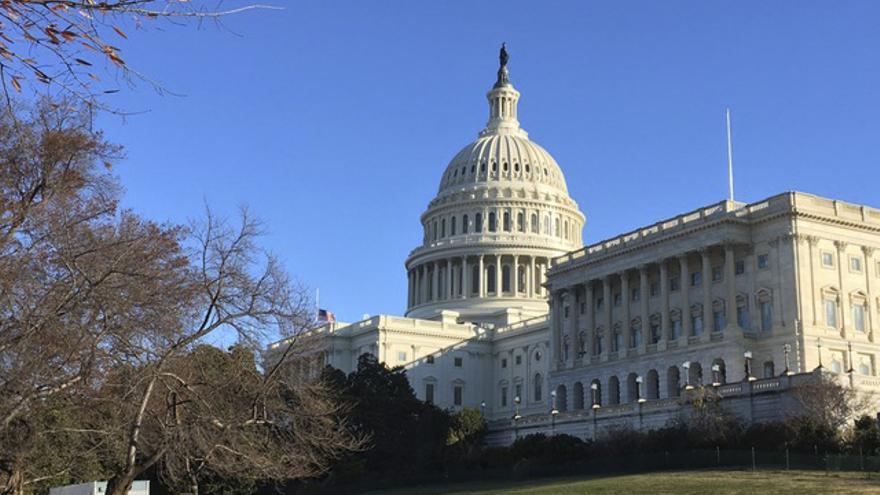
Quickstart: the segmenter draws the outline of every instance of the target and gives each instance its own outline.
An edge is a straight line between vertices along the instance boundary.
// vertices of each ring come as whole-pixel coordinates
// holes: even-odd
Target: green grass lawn
[[[844,472],[800,471],[728,471],[706,470],[579,478],[561,478],[516,482],[478,482],[444,485],[414,486],[392,490],[371,492],[371,494],[408,495],[491,495],[499,494],[528,495],[620,494],[731,495],[736,494],[751,495],[864,494],[880,494],[880,475],[874,472],[869,480],[864,473]]]

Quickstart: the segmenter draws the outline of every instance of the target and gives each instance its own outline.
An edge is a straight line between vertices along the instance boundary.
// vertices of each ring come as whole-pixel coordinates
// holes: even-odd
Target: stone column
[[[621,315],[622,322],[621,331],[623,332],[624,340],[624,347],[628,350],[631,346],[631,327],[629,305],[630,301],[629,286],[629,279],[628,272],[624,270],[619,274],[621,281]]]
[[[529,259],[529,263],[527,271],[527,295],[530,299],[535,297],[535,257],[530,255]]]
[[[519,293],[519,256],[514,254],[513,259],[513,266],[511,272],[512,279],[511,280],[511,288],[513,289],[513,293],[514,297],[518,297]]]
[[[467,262],[467,256],[463,256],[461,260],[462,268],[462,273],[461,280],[462,284],[461,297],[467,299],[470,295],[470,271]]]
[[[670,321],[669,298],[669,282],[667,261],[664,259],[659,262],[660,282],[661,310],[661,341],[669,340],[670,332]]]
[[[845,279],[844,270],[848,270],[848,261],[846,251],[847,243],[843,241],[834,241],[837,251],[837,268],[839,284],[839,313],[841,337],[847,339],[849,335],[849,331],[847,323],[849,314],[849,299],[847,290],[845,287]]]
[[[447,283],[446,292],[446,299],[451,301],[453,294],[453,287],[452,264],[452,259],[447,257],[446,263],[446,267],[447,275],[446,279]]]
[[[585,353],[583,357],[592,356],[592,344],[595,337],[595,322],[593,284],[591,280],[587,280],[585,283],[585,306],[586,334],[587,342],[585,342]]]
[[[704,332],[707,338],[712,331],[721,331],[713,327],[714,321],[713,317],[711,289],[712,285],[712,272],[709,246],[700,250],[702,262],[702,281],[703,311],[702,315]]]
[[[725,284],[727,287],[727,299],[725,305],[725,312],[727,327],[733,329],[738,328],[737,315],[737,304],[736,299],[737,293],[736,284],[735,261],[735,252],[734,245],[729,242],[724,245],[725,251]]]
[[[431,278],[432,280],[432,289],[431,300],[435,301],[439,300],[439,270],[438,272],[439,264],[435,261],[431,263],[433,266]]]
[[[615,304],[611,299],[611,275],[607,275],[602,281],[602,304],[604,305],[605,315],[605,342],[601,349],[605,355],[611,352],[611,341],[614,337],[613,322],[611,316],[611,307]]]
[[[496,255],[496,270],[495,274],[496,280],[496,297],[501,297],[503,293],[502,286],[502,255],[498,254],[500,255]]]
[[[874,275],[873,272],[875,270],[873,257],[874,249],[875,248],[864,246],[862,248],[865,260],[865,267],[864,272],[866,276],[866,292],[868,300],[866,310],[866,333],[870,341],[874,342],[874,313],[876,309],[872,280]]]
[[[479,269],[478,292],[478,297],[482,298],[486,296],[486,284],[485,282],[486,276],[484,264],[484,255],[479,255]]]
[[[691,314],[689,297],[690,287],[690,280],[687,253],[679,256],[680,275],[681,311],[682,336],[685,343],[687,343],[687,339],[692,335]]]
[[[577,337],[577,332],[579,308],[577,308],[577,289],[576,286],[571,288],[567,293],[567,304],[569,308],[568,335],[568,358],[565,364],[569,367],[573,367],[575,355],[575,345]]]
[[[562,296],[560,291],[551,292],[551,307],[552,313],[551,318],[552,324],[553,362],[557,369],[562,362],[563,358],[561,352],[561,331],[563,318],[562,305]]]
[[[640,296],[640,312],[642,323],[642,344],[639,352],[644,353],[646,346],[650,339],[650,329],[649,298],[650,294],[648,272],[648,266],[643,264],[639,266]]]

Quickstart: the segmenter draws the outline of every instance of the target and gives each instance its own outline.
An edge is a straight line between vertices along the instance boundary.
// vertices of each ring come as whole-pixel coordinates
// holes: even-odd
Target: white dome
[[[541,285],[551,258],[582,247],[582,231],[585,218],[568,194],[564,176],[558,164],[546,150],[530,140],[517,119],[517,105],[520,94],[510,83],[506,66],[506,51],[502,50],[502,63],[496,84],[487,94],[490,110],[489,121],[476,140],[466,146],[453,157],[442,176],[437,194],[421,217],[424,231],[423,244],[411,252],[406,263],[409,279],[408,316],[433,318],[442,310],[455,311],[466,321],[490,322],[500,314],[514,310],[524,314],[541,315],[547,312],[546,292]]]

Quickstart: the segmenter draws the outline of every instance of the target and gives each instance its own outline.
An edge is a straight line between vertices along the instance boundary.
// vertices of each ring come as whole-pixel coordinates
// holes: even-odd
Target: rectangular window
[[[865,332],[865,306],[861,304],[856,304],[852,306],[854,327],[859,332]]]
[[[517,365],[521,365],[522,363],[522,357],[521,355],[517,355],[516,357],[515,355],[515,364]]]
[[[691,286],[694,287],[699,287],[702,283],[702,273],[700,272],[694,272],[690,274],[690,278]]]
[[[565,306],[564,309],[564,318],[568,318],[569,316],[570,308],[569,306]]]
[[[400,352],[398,352],[398,361],[401,362],[406,362],[407,360],[407,353],[402,351]]]
[[[640,288],[633,288],[631,292],[631,299],[634,303],[640,300]]]
[[[642,343],[642,332],[641,328],[633,328],[632,331],[631,347],[636,348],[640,347]]]
[[[425,385],[425,402],[429,404],[433,404],[434,402],[434,384],[428,383],[426,384]]]
[[[741,275],[745,273],[745,262],[741,260],[735,262],[735,274],[737,275]]]
[[[454,405],[457,406],[461,406],[462,404],[463,388],[460,386],[455,386],[454,389]]]
[[[715,282],[719,282],[723,280],[723,267],[719,266],[716,266],[712,267],[712,281]]]
[[[757,268],[760,269],[765,269],[769,267],[769,255],[767,254],[759,254],[757,257]]]
[[[507,360],[506,358],[502,358],[501,363],[501,368],[506,368],[507,366]]]
[[[614,333],[613,345],[612,352],[617,352],[623,349],[623,337],[622,333],[618,331]]]
[[[833,253],[829,252],[823,252],[821,253],[822,265],[829,268],[834,267],[834,258]]]
[[[504,386],[501,390],[501,404],[502,408],[507,406],[508,398],[508,387]]]
[[[761,325],[761,331],[768,332],[772,330],[772,305],[770,301],[760,301]]]
[[[837,306],[836,301],[830,299],[826,299],[824,303],[825,307],[826,321],[826,325],[830,327],[837,328]]]
[[[841,351],[831,351],[831,368],[832,372],[837,373],[844,373],[845,362],[844,353]]]
[[[716,309],[713,313],[713,317],[714,331],[722,331],[726,326],[726,319],[724,311],[720,309]]]
[[[862,270],[861,258],[855,257],[851,257],[850,260],[850,267],[851,271],[857,272],[861,272]]]
[[[463,365],[463,358],[461,357],[455,357],[454,360],[454,366],[457,367],[461,368]]]
[[[740,327],[744,329],[750,329],[750,318],[748,308],[745,306],[737,306],[737,322]]]
[[[661,326],[657,323],[653,323],[650,328],[651,334],[651,343],[656,344],[660,341],[661,337]]]
[[[682,325],[680,319],[672,320],[672,325],[670,339],[675,340],[679,338],[681,334]]]
[[[435,358],[433,355],[429,355],[427,356],[426,357],[426,364],[434,364],[435,360]]]
[[[696,337],[702,334],[704,329],[703,323],[703,319],[702,315],[696,315],[692,317],[692,322],[691,320],[693,333]]]
[[[586,308],[586,304],[585,302],[581,302],[580,305],[580,314],[585,314]]]

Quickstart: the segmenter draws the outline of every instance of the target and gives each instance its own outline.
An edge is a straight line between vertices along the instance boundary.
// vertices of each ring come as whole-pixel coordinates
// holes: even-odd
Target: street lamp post
[[[751,366],[751,361],[753,356],[751,351],[744,352],[745,364],[745,368],[746,380],[750,382],[757,379],[752,375]]]
[[[593,426],[592,435],[594,442],[597,437],[597,413],[601,406],[599,403],[598,392],[598,384],[594,382],[590,385],[591,391],[591,400],[592,404],[591,407],[593,414]]]
[[[637,376],[635,380],[637,385],[636,389],[637,401],[639,403],[643,403],[647,400],[643,397],[642,392],[642,387],[643,379],[641,376]]]
[[[721,385],[721,369],[720,365],[716,363],[712,365],[712,369],[713,383],[712,382],[713,387],[717,387]]]
[[[685,385],[684,389],[688,391],[694,388],[690,383],[690,373],[691,361],[685,361],[682,365],[682,367],[685,371]]]
[[[818,361],[818,365],[816,369],[816,370],[821,371],[823,370],[822,357],[822,342],[821,337],[818,337],[817,340]]]
[[[515,396],[514,399],[515,409],[515,413],[513,417],[515,433],[515,439],[518,439],[518,422],[522,417],[519,412],[519,407],[521,400],[519,396]]]
[[[791,345],[786,343],[783,347],[784,355],[785,366],[784,375],[789,376],[795,374],[791,370],[790,365],[790,361]]]
[[[559,413],[556,403],[557,399],[557,393],[555,389],[551,393],[552,400],[552,404],[550,412],[551,418],[551,431],[554,436],[555,434],[555,423],[556,417]]]

